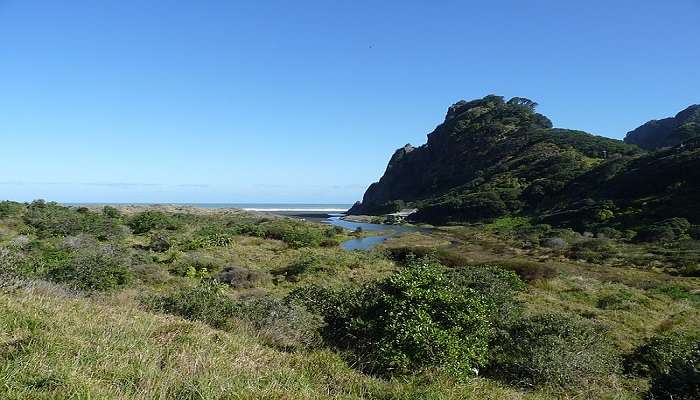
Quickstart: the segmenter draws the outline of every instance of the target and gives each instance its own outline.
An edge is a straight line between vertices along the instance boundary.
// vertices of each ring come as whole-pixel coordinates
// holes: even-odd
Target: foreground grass
[[[12,293],[0,294],[0,393],[2,399],[325,399],[539,399],[549,397],[535,392],[526,394],[480,377],[461,383],[442,377],[425,376],[387,381],[363,375],[351,369],[335,354],[327,350],[293,353],[280,352],[264,346],[244,327],[232,332],[219,331],[202,324],[186,321],[175,317],[149,314],[117,299],[89,299],[65,293],[52,285],[39,283]]]

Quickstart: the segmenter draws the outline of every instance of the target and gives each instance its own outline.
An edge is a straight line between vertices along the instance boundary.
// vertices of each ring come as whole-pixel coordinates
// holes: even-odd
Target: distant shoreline
[[[344,213],[353,205],[336,203],[329,204],[307,203],[120,203],[98,202],[91,203],[77,202],[66,202],[61,204],[65,206],[80,207],[80,206],[91,207],[109,206],[122,207],[179,207],[209,209],[233,209],[260,212],[274,212],[297,213],[307,212],[312,213]]]

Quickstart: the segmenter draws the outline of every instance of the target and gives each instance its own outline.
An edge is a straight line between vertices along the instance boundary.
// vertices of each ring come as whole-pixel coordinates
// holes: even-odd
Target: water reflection
[[[323,222],[330,225],[337,226],[353,231],[360,227],[364,231],[381,232],[385,232],[385,234],[360,238],[351,239],[341,243],[341,247],[345,250],[369,250],[382,243],[392,236],[397,236],[403,233],[423,231],[427,229],[413,226],[399,225],[374,224],[370,223],[349,221],[341,219],[344,214],[330,214],[328,218]]]

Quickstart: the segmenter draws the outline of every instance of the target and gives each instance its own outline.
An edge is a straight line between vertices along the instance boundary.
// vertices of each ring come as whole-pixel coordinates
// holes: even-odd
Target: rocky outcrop
[[[653,120],[648,122],[632,131],[628,132],[624,140],[627,143],[634,144],[646,150],[653,150],[666,147],[676,146],[696,137],[700,137],[700,105],[693,105],[678,113],[675,117],[666,118],[659,120]]]
[[[471,222],[507,215],[527,215],[548,218],[553,224],[586,225],[625,207],[637,207],[626,214],[640,212],[660,218],[680,214],[694,220],[700,217],[690,210],[673,210],[696,199],[700,180],[700,152],[692,139],[684,141],[685,145],[664,152],[646,153],[635,145],[578,131],[554,128],[549,119],[535,111],[536,103],[526,98],[514,98],[507,101],[498,96],[489,96],[473,101],[460,101],[449,107],[444,121],[428,135],[426,144],[416,147],[407,144],[393,154],[382,178],[368,187],[361,202],[356,203],[348,213],[355,214],[385,214],[409,207],[420,209],[411,218],[432,223]],[[659,123],[677,133],[694,129],[699,107],[693,106],[682,112],[671,122]]]

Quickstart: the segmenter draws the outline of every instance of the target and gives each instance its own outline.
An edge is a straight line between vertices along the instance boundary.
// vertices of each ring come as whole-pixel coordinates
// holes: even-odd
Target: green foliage
[[[234,288],[251,288],[263,285],[271,280],[270,274],[264,272],[252,270],[245,268],[233,266],[227,266],[217,276],[217,278],[220,282],[225,283]]]
[[[350,288],[337,291],[321,289],[317,287],[295,292],[312,311],[320,313],[327,324],[322,333],[325,340],[337,348],[351,352],[355,363],[363,370],[384,375],[402,374],[434,368],[459,376],[473,374],[472,369],[486,364],[488,341],[492,330],[488,318],[488,308],[478,293],[473,289],[457,286],[451,282],[440,266],[423,260],[413,262],[387,279],[358,289]]]
[[[653,337],[647,342],[638,348],[625,359],[625,371],[642,376],[652,377],[658,375],[670,373],[672,363],[677,359],[683,359],[688,357],[692,352],[700,339],[700,331],[694,332],[673,332]]]
[[[697,341],[690,353],[686,356],[674,358],[669,364],[668,371],[655,376],[651,382],[651,387],[649,392],[647,398],[651,400],[662,399],[685,400],[694,400],[700,398],[700,341]]]
[[[594,263],[599,263],[611,259],[617,255],[617,250],[613,242],[607,239],[590,239],[574,243],[569,250],[567,254],[569,258],[585,260]]]
[[[148,247],[152,251],[161,253],[169,250],[172,246],[171,240],[166,236],[162,234],[153,234],[150,239],[150,243]]]
[[[48,267],[47,276],[53,281],[67,284],[82,290],[97,291],[111,290],[123,287],[131,281],[131,275],[129,269],[124,265],[124,261],[120,255],[121,250],[110,245],[95,249],[84,249],[66,258],[60,258],[55,261],[48,260]]]
[[[513,383],[526,386],[546,386],[568,388],[581,386],[596,378],[605,376],[617,368],[617,360],[605,334],[605,330],[593,323],[560,315],[549,314],[522,320],[512,326],[508,336],[504,337],[500,343],[496,343],[493,351],[494,357],[490,366],[491,374],[504,378]]]
[[[121,215],[119,211],[114,207],[110,206],[104,206],[102,210],[103,215],[104,215],[109,218],[119,218]]]
[[[448,273],[448,279],[457,287],[473,289],[481,298],[482,302],[486,305],[488,318],[495,331],[495,336],[504,335],[511,325],[520,317],[523,308],[521,303],[516,298],[517,293],[525,289],[523,281],[513,272],[497,265],[482,265],[472,267],[460,268]]]
[[[323,322],[322,318],[307,311],[305,307],[293,301],[287,301],[269,297],[255,297],[240,302],[239,318],[249,323],[263,340],[268,345],[288,351],[290,350],[319,347],[322,343],[320,332]]]
[[[9,201],[0,201],[0,219],[18,215],[24,210],[24,205],[21,203]]]
[[[180,224],[176,217],[159,211],[152,211],[148,210],[137,214],[129,219],[128,225],[132,230],[134,234],[143,234],[158,229],[175,230],[179,228]]]
[[[638,234],[637,239],[641,241],[654,242],[667,242],[679,239],[690,230],[691,225],[686,218],[671,218],[646,227],[640,230]]]
[[[327,230],[322,227],[315,227],[298,221],[280,219],[262,223],[260,227],[263,231],[264,237],[274,239],[281,240],[293,248],[310,247],[316,247],[327,238]]]
[[[0,289],[7,285],[11,285],[15,279],[20,279],[25,277],[29,274],[27,272],[26,261],[22,254],[15,249],[3,247],[0,246]]]
[[[547,280],[556,277],[559,273],[557,269],[547,264],[517,260],[502,260],[498,262],[498,266],[515,272],[522,280],[528,283],[543,280]]]
[[[237,303],[224,294],[225,286],[215,280],[203,280],[196,286],[188,288],[183,288],[162,296],[156,295],[150,296],[143,299],[144,305],[153,310],[178,315],[189,320],[200,321],[221,329],[229,327],[233,316],[238,308]]]
[[[26,224],[34,228],[40,237],[61,236],[76,235],[79,233],[89,233],[101,240],[110,240],[122,236],[122,231],[117,223],[110,219],[86,209],[80,211],[79,210],[61,206],[55,203],[47,203],[41,200],[38,200],[31,203],[23,217]]]
[[[599,297],[597,303],[598,308],[609,310],[618,310],[629,309],[639,304],[644,304],[648,303],[648,299],[646,297],[638,295],[631,291],[625,290],[621,290],[606,294]]]

